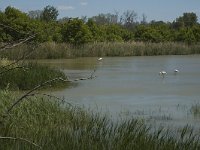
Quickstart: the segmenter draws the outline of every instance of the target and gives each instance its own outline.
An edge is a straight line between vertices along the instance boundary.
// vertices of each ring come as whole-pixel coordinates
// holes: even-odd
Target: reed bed
[[[197,103],[193,105],[192,106],[190,110],[192,114],[196,117],[200,118],[200,103]]]
[[[0,61],[0,89],[3,89],[7,87],[10,89],[15,90],[27,90],[31,89],[37,85],[38,85],[46,81],[54,78],[61,77],[64,79],[66,79],[66,77],[64,73],[62,71],[51,68],[47,66],[43,66],[36,63],[31,63],[17,64],[5,68],[1,65],[5,64],[8,65],[13,62],[10,62],[6,59],[2,59],[4,60]],[[56,82],[58,83],[52,83],[51,85],[51,89],[53,87],[58,87],[60,88],[63,87],[70,85],[66,83],[65,84],[61,82]],[[50,88],[50,87],[49,85],[48,88]]]
[[[113,122],[108,116],[97,113],[75,106],[71,105],[53,98],[46,98],[42,96],[38,97],[30,97],[22,102],[12,110],[7,118],[0,118],[0,148],[5,150],[10,149],[20,150],[25,149],[39,149],[39,148],[47,150],[53,149],[88,150],[113,150],[130,149],[153,150],[157,149],[162,150],[175,149],[179,150],[196,149],[200,149],[199,134],[194,134],[193,130],[188,126],[185,127],[176,131],[173,131],[169,129],[160,128],[153,130],[153,127],[146,125],[144,121],[138,119],[120,120],[117,122]],[[7,90],[0,90],[0,112],[1,116],[17,96],[16,94],[11,93]],[[1,138],[2,137],[9,137],[25,139],[39,146],[36,146],[22,140],[17,140]]]
[[[200,54],[200,43],[196,44],[190,45],[183,43],[175,43],[171,42],[161,43],[155,43],[133,42],[121,42],[105,43],[107,42],[90,43],[83,45],[79,46],[75,46],[64,43],[59,43],[49,42],[47,43],[43,43],[38,46],[35,52],[30,57],[30,58],[35,59],[54,59],[65,58],[84,57],[88,57],[111,56],[142,56],[165,55],[181,55],[196,54]],[[26,51],[30,51],[30,46],[24,45],[19,47],[14,50],[7,51],[2,53],[0,57],[6,57],[11,59],[15,59],[21,55]]]

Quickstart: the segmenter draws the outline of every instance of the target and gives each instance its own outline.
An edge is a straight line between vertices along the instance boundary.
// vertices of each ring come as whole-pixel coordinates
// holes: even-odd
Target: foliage
[[[100,27],[98,27],[98,26],[94,20],[93,19],[89,19],[86,24],[88,27],[92,35],[92,40],[95,42],[99,41],[103,41],[106,40],[102,37],[104,37],[104,34],[103,29],[102,31]]]
[[[198,21],[197,17],[198,18],[196,14],[194,13],[183,13],[183,16],[179,16],[181,17],[177,18],[175,22],[173,22],[173,26],[176,28],[189,27],[191,27],[197,24],[197,19]]]
[[[57,21],[58,11],[55,7],[51,6],[47,6],[42,10],[36,10],[31,11],[27,14],[13,7],[8,6],[4,11],[0,12],[0,42],[6,43],[12,41],[24,38],[32,33],[36,35],[35,41],[40,43],[47,42],[51,42],[73,44],[74,46],[78,46],[89,43],[98,42],[130,42],[135,41],[156,43],[163,42],[183,42],[190,45],[196,43],[200,41],[200,26],[197,20],[198,16],[194,13],[183,13],[183,15],[177,18],[171,24],[170,22],[156,21],[152,20],[149,24],[146,20],[146,17],[143,13],[142,21],[138,21],[138,16],[136,12],[132,10],[126,10],[120,17],[118,12],[97,15],[90,18],[82,17],[82,19],[65,17],[58,20]],[[7,25],[12,28],[7,28],[1,25]],[[19,31],[23,34],[19,34],[15,31]]]
[[[65,42],[75,44],[73,45],[78,45],[90,42],[92,39],[92,34],[89,29],[87,25],[84,24],[82,20],[76,19],[70,21],[69,22],[65,27],[62,32],[63,34],[63,38]]]
[[[6,25],[4,26],[0,25],[0,30],[2,31],[0,34],[0,41],[3,42],[9,42],[18,40],[23,38],[27,36],[28,32],[29,34],[31,30],[31,26],[32,22],[31,20],[26,14],[15,8],[8,6],[5,10],[5,12],[4,13],[0,13],[0,24]],[[5,26],[9,26],[11,28],[6,28]],[[20,32],[21,34],[18,33]]]
[[[58,11],[55,7],[49,5],[47,6],[43,9],[41,16],[41,19],[48,22],[51,21],[56,21],[58,14],[59,16]]]
[[[178,41],[184,41],[186,43],[191,44],[196,42],[196,38],[192,30],[192,29],[185,28],[181,28],[177,34],[176,39]]]

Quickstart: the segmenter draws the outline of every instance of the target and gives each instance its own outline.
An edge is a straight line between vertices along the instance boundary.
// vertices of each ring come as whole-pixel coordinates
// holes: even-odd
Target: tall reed
[[[17,64],[20,66],[12,66],[12,68],[8,67],[4,68],[0,65],[0,89],[5,89],[3,88],[8,87],[13,90],[27,90],[31,89],[36,86],[46,81],[54,78],[61,77],[64,79],[66,79],[66,77],[64,73],[62,71],[51,68],[47,66],[43,66],[36,63],[27,63],[23,64]],[[66,83],[58,82],[60,83],[54,83],[50,86],[53,87],[63,87],[69,85]]]
[[[153,150],[157,149],[162,150],[175,149],[179,150],[196,149],[200,149],[199,134],[195,135],[191,129],[187,126],[174,132],[169,129],[160,128],[156,130],[152,130],[152,127],[148,126],[141,120],[136,119],[122,120],[116,123],[110,120],[108,116],[85,110],[79,107],[68,105],[66,103],[58,101],[53,98],[37,97],[30,97],[24,101],[14,109],[10,113],[9,117],[5,118],[1,118],[0,131],[0,136],[3,137],[14,137],[26,139],[37,144],[46,150],[55,149],[86,150],[90,149],[103,150],[113,150],[130,149]],[[39,149],[31,144],[20,140],[2,139],[0,138],[0,149],[8,150],[13,149]],[[0,92],[0,114],[2,115],[16,97],[8,91],[6,90]]]
[[[200,104],[198,103],[197,103],[193,105],[192,106],[190,110],[192,114],[196,117],[199,117],[200,119]]]
[[[107,42],[89,43],[84,45],[78,46],[74,46],[69,44],[63,43],[59,43],[49,42],[47,43],[42,43],[30,57],[30,58],[35,59],[54,59],[65,58],[84,57],[88,57],[111,56],[142,56],[165,55],[179,55],[196,54],[200,54],[200,44],[188,45],[184,43],[175,43],[171,42],[161,43],[155,43],[133,42],[115,42],[105,43]],[[7,57],[11,59],[15,59],[21,55],[26,51],[30,51],[30,47],[26,45],[22,45],[14,50],[3,52],[0,57]]]

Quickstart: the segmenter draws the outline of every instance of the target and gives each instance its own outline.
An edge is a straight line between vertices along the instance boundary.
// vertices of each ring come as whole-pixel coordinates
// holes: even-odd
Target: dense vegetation
[[[173,43],[169,42],[159,43],[154,43],[132,42],[125,42],[127,43],[121,42],[108,42],[110,43],[105,42],[101,43],[102,42],[96,43],[88,43],[81,46],[75,47],[69,44],[61,43],[47,42],[49,43],[41,43],[37,48],[37,50],[28,58],[35,59],[60,59],[65,58],[88,57],[104,57],[109,56],[107,57],[118,56],[145,56],[168,55],[181,55],[196,54],[200,54],[200,44],[193,44],[189,46],[187,44],[181,43]],[[4,58],[15,59],[20,57],[20,54],[22,54],[25,52],[30,51],[28,47],[24,45],[11,50],[4,51],[1,53],[1,57]]]
[[[39,84],[41,84],[50,79],[58,77],[66,78],[64,74],[58,70],[54,70],[50,68],[31,63],[26,64],[17,63],[12,66],[6,57],[14,59],[19,58],[27,52],[31,54],[29,44],[17,47],[19,51],[2,50],[1,45],[10,44],[22,41],[31,35],[37,36],[30,40],[35,43],[40,43],[38,47],[38,51],[31,56],[31,58],[57,58],[83,56],[117,56],[175,54],[182,54],[199,53],[200,49],[198,43],[200,39],[200,27],[195,13],[185,13],[173,22],[169,23],[152,21],[147,23],[144,16],[141,22],[135,21],[136,13],[133,11],[126,11],[118,20],[118,15],[106,14],[102,14],[89,18],[64,18],[57,21],[58,12],[55,7],[49,6],[45,7],[44,10],[31,11],[27,14],[9,6],[2,12],[0,12],[0,58],[4,58],[0,62],[0,149],[86,149],[156,149],[200,149],[199,134],[187,126],[174,132],[163,128],[154,129],[142,120],[137,119],[121,120],[114,122],[104,115],[88,111],[63,101],[56,97],[46,94],[41,94],[36,91],[20,96],[22,93],[12,92],[8,90],[12,89],[29,90]],[[195,114],[199,114],[199,105],[191,107],[191,111]]]
[[[90,18],[84,17],[80,19],[78,18],[70,18],[66,17],[61,19],[57,19],[58,13],[55,7],[51,6],[47,6],[42,10],[30,11],[29,13],[25,13],[15,8],[8,6],[4,11],[0,12],[0,42],[6,43],[24,38],[31,34],[36,34],[35,42],[36,41],[40,43],[47,42],[51,42],[72,44],[76,46],[87,43],[102,42],[128,42],[133,41],[158,43],[163,42],[184,42],[188,44],[196,43],[200,41],[200,25],[198,22],[196,13],[185,13],[181,16],[177,18],[172,22],[155,21],[147,22],[144,14],[142,21],[137,21],[137,15],[134,11],[128,10],[124,12],[120,17],[119,13],[113,14],[99,14],[98,16],[94,16]],[[6,29],[5,25],[10,27]],[[22,32],[19,35],[17,31]]]
[[[12,62],[5,62],[9,60],[0,60],[0,88],[1,90],[6,88],[14,90],[29,90],[42,83],[43,83],[48,80],[61,77],[61,78],[66,79],[66,77],[64,73],[59,70],[56,70],[46,66],[42,66],[35,63],[16,64],[15,66],[9,67],[4,68],[5,65],[8,65]],[[52,83],[51,86],[52,87],[63,87],[67,85],[67,83],[57,82],[56,83]],[[48,86],[49,88],[50,86],[50,85]]]
[[[199,136],[194,133],[194,130],[187,126],[181,129],[173,131],[167,130],[163,128],[158,129],[145,125],[144,121],[132,119],[128,120],[119,120],[118,123],[111,120],[106,116],[84,110],[81,108],[65,104],[65,107],[62,102],[54,98],[34,97],[30,97],[25,100],[13,110],[7,118],[1,118],[0,131],[1,137],[6,137],[8,138],[0,139],[0,149],[39,149],[39,145],[43,149],[47,150],[52,149],[57,149],[61,150],[68,149],[75,150],[79,149],[81,150],[96,149],[103,150],[107,149],[114,150],[128,149],[153,150],[157,149],[162,150],[172,149],[175,150],[199,149],[200,145],[198,140]],[[0,113],[3,114],[13,101],[15,96],[8,91],[2,90],[0,93]],[[37,144],[38,146],[31,144],[30,142]]]

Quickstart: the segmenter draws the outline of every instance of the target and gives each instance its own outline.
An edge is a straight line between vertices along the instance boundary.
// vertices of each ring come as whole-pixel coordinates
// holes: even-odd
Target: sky
[[[67,17],[79,17],[84,16],[91,17],[97,15],[101,13],[110,13],[114,14],[115,12],[119,12],[119,15],[128,10],[134,10],[138,15],[138,21],[142,20],[142,16],[144,13],[147,17],[147,21],[155,20],[158,21],[163,21],[167,22],[167,21],[171,22],[180,16],[185,12],[192,12],[196,13],[198,17],[198,21],[200,22],[200,0],[31,0],[0,0],[0,10],[4,10],[7,6],[11,6],[19,9],[24,12],[27,12],[31,10],[42,10],[45,6],[50,5],[55,7],[59,10],[59,14],[58,18]]]

